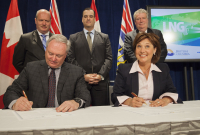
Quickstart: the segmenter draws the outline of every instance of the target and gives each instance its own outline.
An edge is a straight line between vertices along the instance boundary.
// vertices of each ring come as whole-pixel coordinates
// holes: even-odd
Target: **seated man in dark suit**
[[[49,38],[47,42],[47,47],[45,53],[45,60],[37,61],[28,63],[27,65],[20,74],[18,78],[14,81],[12,85],[8,87],[3,99],[4,104],[5,108],[9,108],[15,110],[22,111],[26,111],[31,109],[31,107],[36,108],[53,107],[57,107],[56,110],[58,112],[63,112],[76,110],[76,109],[89,106],[91,98],[90,97],[90,93],[87,89],[87,86],[84,80],[84,74],[83,69],[77,66],[64,62],[65,59],[70,48],[70,43],[65,36],[56,34]],[[27,95],[27,99],[23,95],[23,90]]]
[[[146,10],[144,9],[139,9],[136,11],[135,12],[133,16],[134,18],[134,22],[135,24],[137,29],[134,30],[126,34],[124,44],[124,51],[125,61],[126,59],[128,63],[132,63],[137,59],[134,54],[133,47],[132,49],[133,42],[135,38],[138,33],[153,33],[159,36],[160,39],[159,40],[161,48],[161,53],[160,58],[158,62],[160,63],[164,62],[167,55],[167,49],[166,44],[163,38],[163,36],[160,30],[148,28],[148,14]]]

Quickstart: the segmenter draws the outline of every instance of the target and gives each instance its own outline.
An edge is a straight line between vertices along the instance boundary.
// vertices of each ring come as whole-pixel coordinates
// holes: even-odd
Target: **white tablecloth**
[[[61,135],[95,135],[93,134],[102,135],[107,134],[112,135],[145,134],[145,135],[158,134],[166,135],[171,134],[171,135],[188,134],[200,134],[200,101],[187,101],[182,104],[172,104],[165,107],[158,107],[154,108],[150,107],[133,108],[127,107],[116,107],[108,106],[90,107],[72,112],[69,112],[64,115],[52,116],[52,118],[49,112],[45,117],[41,117],[29,119],[18,116],[18,113],[12,110],[0,110],[0,134],[11,135],[26,135],[41,135],[45,134],[52,135],[50,134]],[[54,109],[45,108],[46,112],[55,111]],[[38,109],[34,109],[31,111],[40,110]],[[45,109],[43,108],[41,110]]]

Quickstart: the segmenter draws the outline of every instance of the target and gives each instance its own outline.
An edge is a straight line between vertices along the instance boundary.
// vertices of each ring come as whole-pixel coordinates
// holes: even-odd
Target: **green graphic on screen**
[[[183,45],[192,46],[200,46],[200,11],[195,12],[181,13],[165,15],[161,16],[157,16],[151,15],[151,24],[153,29],[158,29],[162,31],[164,38],[166,43]]]

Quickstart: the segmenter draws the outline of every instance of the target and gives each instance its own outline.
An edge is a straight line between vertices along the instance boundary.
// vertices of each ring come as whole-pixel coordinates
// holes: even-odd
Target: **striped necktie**
[[[45,52],[46,50],[46,35],[41,35],[43,39],[42,40],[43,45]]]

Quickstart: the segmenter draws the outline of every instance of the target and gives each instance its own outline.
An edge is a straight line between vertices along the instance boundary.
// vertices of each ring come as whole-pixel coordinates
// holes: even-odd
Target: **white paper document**
[[[20,118],[18,119],[25,120],[31,120],[45,118],[65,116],[69,115],[71,115],[66,113],[60,112],[56,112],[55,108],[33,108],[32,110],[28,111],[14,111],[14,112],[17,116],[18,117]]]
[[[135,108],[137,107],[120,107],[120,109],[121,109],[135,113],[143,115],[150,115],[148,116],[157,115],[165,114],[178,113],[184,113],[178,110],[170,109],[166,109],[163,107],[149,107],[149,105],[145,105],[145,107],[143,104],[143,107]]]

